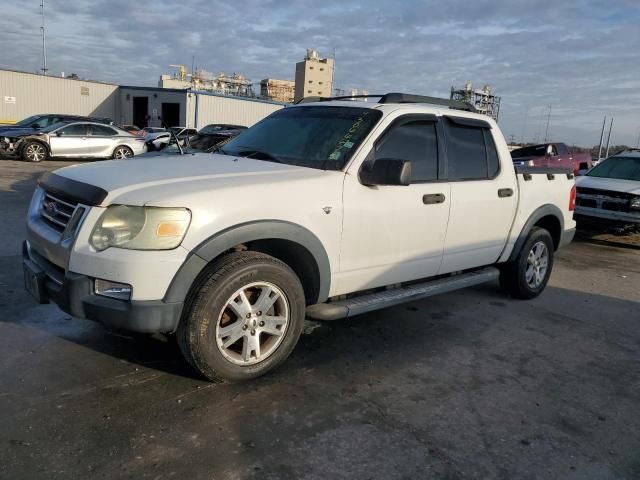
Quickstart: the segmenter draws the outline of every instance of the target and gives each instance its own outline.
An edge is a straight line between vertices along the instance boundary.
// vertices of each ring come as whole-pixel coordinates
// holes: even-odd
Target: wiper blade
[[[281,160],[275,156],[267,152],[259,150],[253,149],[248,150],[243,150],[237,153],[238,155],[246,158],[256,158],[256,159],[272,161],[277,163],[281,163]]]

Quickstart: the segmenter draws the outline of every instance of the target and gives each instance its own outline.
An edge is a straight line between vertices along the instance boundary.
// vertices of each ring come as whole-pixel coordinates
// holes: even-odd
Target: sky
[[[543,141],[550,104],[549,138],[580,146],[598,145],[604,115],[614,120],[611,143],[635,146],[640,138],[640,0],[472,0],[370,0],[366,1],[188,0],[46,0],[47,61],[50,74],[75,73],[84,78],[131,85],[156,86],[160,74],[173,72],[170,64],[196,65],[214,73],[241,73],[256,83],[265,78],[294,79],[295,63],[303,59],[307,48],[315,48],[323,56],[336,56],[335,86],[363,89],[375,94],[392,91],[448,97],[452,85],[461,87],[470,80],[477,88],[489,83],[502,99],[499,123],[508,140]],[[0,68],[35,71],[42,67],[40,0],[0,0],[3,9],[0,18]]]

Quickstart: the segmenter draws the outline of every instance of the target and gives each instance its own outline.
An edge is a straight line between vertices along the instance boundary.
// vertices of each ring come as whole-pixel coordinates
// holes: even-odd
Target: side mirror
[[[56,136],[60,137],[63,136],[63,131],[57,131],[56,134]]]
[[[411,175],[411,162],[407,160],[388,158],[365,162],[362,166],[359,173],[359,178],[362,184],[369,186],[378,185],[399,185],[406,186],[410,185]]]

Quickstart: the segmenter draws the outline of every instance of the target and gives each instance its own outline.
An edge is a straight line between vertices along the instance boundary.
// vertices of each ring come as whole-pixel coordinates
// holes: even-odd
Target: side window
[[[435,123],[431,121],[413,121],[396,126],[387,133],[379,144],[375,146],[375,159],[386,158],[393,158],[411,161],[412,173],[411,180],[416,182],[423,181],[436,180],[438,176],[438,150],[436,128]]]
[[[561,155],[569,155],[569,151],[567,146],[564,144],[558,144],[557,146],[558,154]]]
[[[468,180],[493,178],[499,169],[499,164],[497,150],[489,129],[483,127],[459,124],[447,119],[446,141],[448,164],[448,177],[452,180]]]
[[[92,136],[112,136],[116,135],[116,131],[106,126],[98,125],[91,125],[91,132]]]
[[[31,124],[32,127],[37,128],[43,128],[49,125],[49,117],[41,117]]]
[[[64,136],[85,136],[87,133],[87,129],[85,124],[73,124],[65,127],[60,130]]]

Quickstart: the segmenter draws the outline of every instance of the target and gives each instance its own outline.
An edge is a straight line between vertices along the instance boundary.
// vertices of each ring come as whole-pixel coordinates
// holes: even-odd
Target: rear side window
[[[106,126],[98,125],[92,125],[91,127],[91,131],[93,136],[112,136],[116,135],[116,131]]]
[[[566,145],[564,144],[558,144],[557,146],[557,150],[559,155],[568,155],[569,153],[569,151]]]
[[[437,180],[438,164],[438,149],[435,123],[431,121],[413,121],[393,127],[376,147],[374,159],[391,158],[411,161],[411,182]]]
[[[468,180],[493,178],[499,170],[499,164],[497,150],[489,129],[484,127],[458,124],[447,118],[446,141],[448,164],[448,178],[452,180]]]

